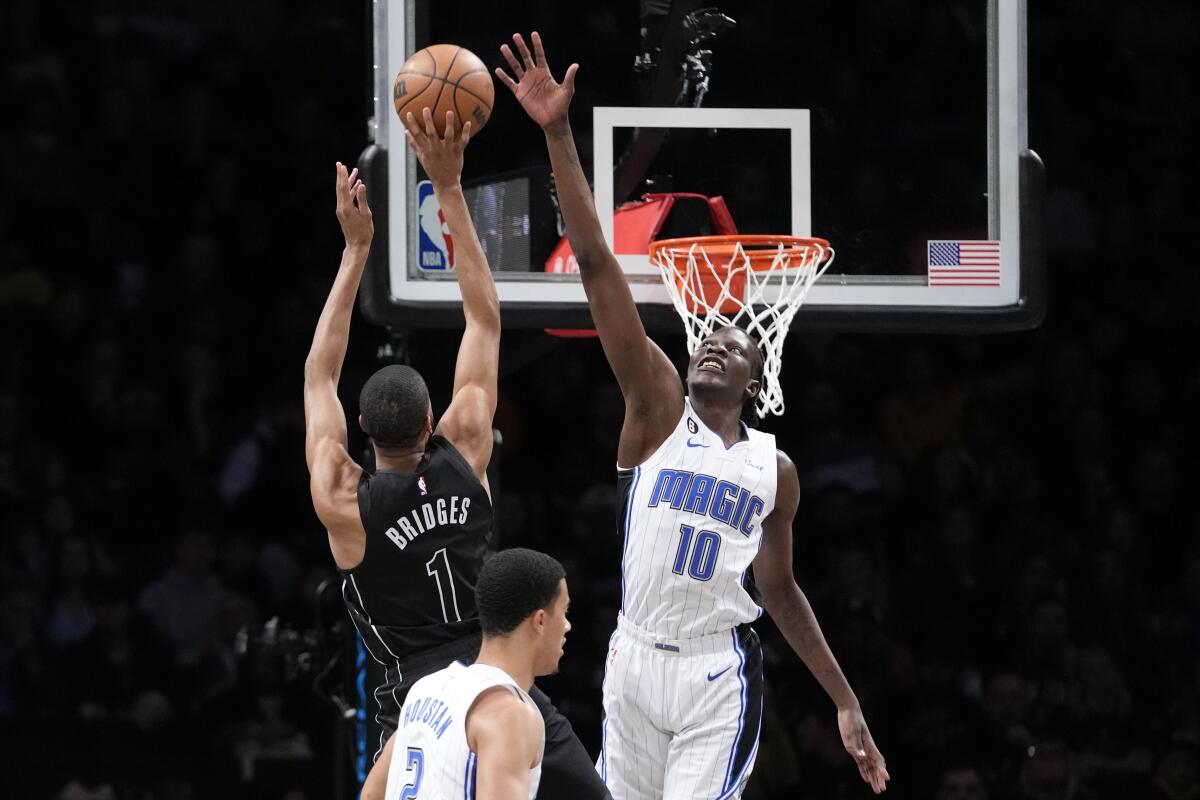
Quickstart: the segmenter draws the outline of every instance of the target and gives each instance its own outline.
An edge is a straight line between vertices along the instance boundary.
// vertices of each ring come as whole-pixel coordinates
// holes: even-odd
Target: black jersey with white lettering
[[[474,597],[475,584],[490,544],[494,512],[483,486],[461,454],[443,436],[431,436],[422,462],[414,473],[379,471],[363,475],[358,488],[359,509],[366,535],[364,558],[356,568],[344,571],[343,596],[366,649],[389,673],[403,669],[405,662],[432,649],[478,635],[479,627]]]

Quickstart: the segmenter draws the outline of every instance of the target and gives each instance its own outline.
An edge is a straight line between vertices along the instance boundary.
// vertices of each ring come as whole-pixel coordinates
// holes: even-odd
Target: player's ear
[[[358,423],[361,430],[365,433],[367,433],[363,416],[360,414],[358,417]]]
[[[756,398],[760,391],[761,391],[762,383],[761,379],[751,379],[751,380],[748,384],[745,392],[746,400]]]
[[[546,627],[547,612],[543,609],[537,609],[530,617],[535,631],[539,633]]]

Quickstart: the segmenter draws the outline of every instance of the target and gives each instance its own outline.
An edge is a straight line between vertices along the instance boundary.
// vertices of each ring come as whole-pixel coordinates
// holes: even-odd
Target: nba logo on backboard
[[[435,195],[431,182],[427,180],[418,183],[416,210],[418,234],[418,266],[424,270],[454,270],[454,258],[453,243],[442,211]]]

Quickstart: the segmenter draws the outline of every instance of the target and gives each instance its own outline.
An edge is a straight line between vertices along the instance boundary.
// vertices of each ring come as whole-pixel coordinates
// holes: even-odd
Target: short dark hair
[[[560,583],[565,577],[564,568],[555,558],[540,552],[522,548],[513,548],[498,552],[485,562],[478,577],[475,595],[482,631],[485,636],[503,635],[511,632],[538,609],[548,609],[558,596]]]
[[[365,432],[378,443],[385,445],[402,445],[410,443],[418,437],[426,420],[429,407],[429,392],[424,380],[416,370],[404,365],[389,365],[378,370],[365,382],[360,393],[360,411]]]

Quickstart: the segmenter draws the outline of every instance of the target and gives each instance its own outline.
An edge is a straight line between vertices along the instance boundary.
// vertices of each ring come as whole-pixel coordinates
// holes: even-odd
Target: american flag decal
[[[928,241],[927,251],[928,259],[928,282],[930,286],[1000,286],[1000,241]]]

